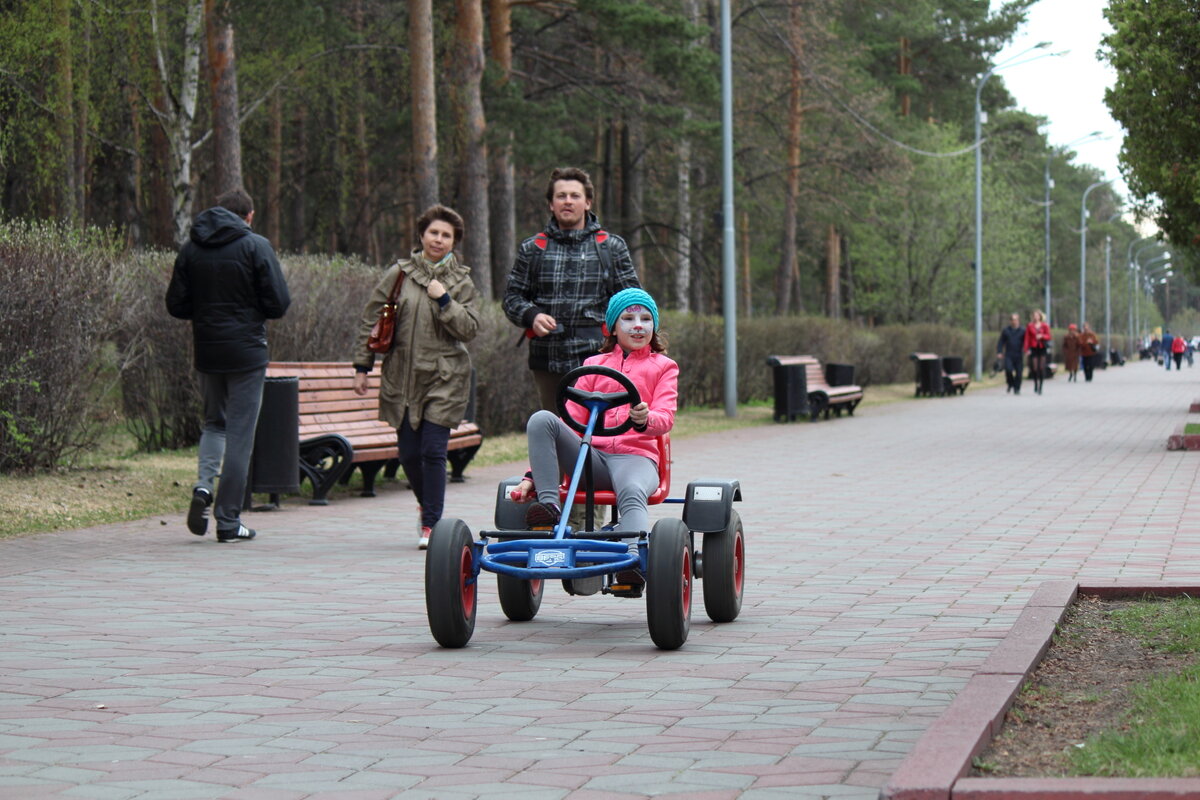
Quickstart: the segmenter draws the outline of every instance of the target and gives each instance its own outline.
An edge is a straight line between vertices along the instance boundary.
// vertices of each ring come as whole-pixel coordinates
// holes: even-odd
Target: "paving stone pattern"
[[[345,498],[322,508],[290,500],[280,512],[249,515],[260,536],[254,543],[220,544],[188,534],[182,515],[0,542],[0,797],[129,798],[523,798],[873,798],[909,749],[1004,635],[1037,585],[1049,579],[1194,579],[1200,567],[1195,486],[1200,454],[1166,451],[1165,441],[1200,390],[1200,371],[1166,372],[1143,363],[1099,372],[1093,384],[1049,380],[1043,396],[972,389],[963,397],[926,399],[861,410],[856,417],[740,430],[674,442],[676,496],[692,478],[733,476],[742,480],[748,563],[745,608],[735,624],[711,624],[698,601],[689,642],[679,652],[658,652],[648,638],[644,600],[568,596],[552,584],[536,621],[511,624],[500,612],[493,576],[484,574],[477,632],[465,650],[441,650],[428,635],[414,501],[400,483],[387,484],[377,499]],[[490,524],[496,481],[524,467],[470,468],[468,483],[450,486],[447,507],[475,530]],[[655,516],[678,515],[680,506],[661,506]]]

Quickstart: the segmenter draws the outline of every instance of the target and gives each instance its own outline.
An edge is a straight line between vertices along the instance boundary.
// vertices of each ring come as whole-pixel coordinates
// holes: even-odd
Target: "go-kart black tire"
[[[691,602],[694,579],[691,535],[683,521],[666,519],[657,521],[650,532],[646,587],[648,626],[651,637],[656,646],[665,650],[678,649],[686,642],[690,628]]]
[[[532,620],[538,612],[543,597],[545,581],[541,579],[527,580],[503,574],[497,574],[497,589],[502,610],[509,620],[520,622]]]
[[[702,581],[705,610],[710,619],[715,622],[731,622],[738,617],[742,604],[744,588],[744,536],[740,516],[733,510],[725,531],[705,533],[703,540],[703,577]]]
[[[442,647],[457,648],[465,646],[472,636],[475,624],[478,594],[478,573],[473,570],[473,548],[471,531],[462,520],[444,518],[437,523],[431,532],[425,566],[425,586],[427,617],[433,637]]]

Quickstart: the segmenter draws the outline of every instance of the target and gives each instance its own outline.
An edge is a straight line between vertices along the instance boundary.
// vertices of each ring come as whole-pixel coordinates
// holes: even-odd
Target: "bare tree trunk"
[[[740,249],[742,264],[742,312],[745,317],[750,317],[752,313],[751,272],[751,249],[749,216],[748,212],[743,211],[741,217],[741,238]]]
[[[848,239],[844,234],[841,238],[841,252],[843,256],[844,266],[842,277],[842,283],[843,289],[841,294],[843,299],[844,317],[851,320],[858,321],[858,317],[854,303],[854,290],[853,269]]]
[[[642,245],[643,235],[643,209],[645,186],[645,170],[642,150],[644,146],[643,124],[640,118],[635,117],[626,122],[622,158],[622,188],[623,192],[622,209],[623,234],[630,248],[632,260],[640,280],[645,281],[645,253]]]
[[[802,46],[800,13],[798,3],[794,1],[789,7],[788,31],[789,35],[791,71],[789,102],[787,154],[787,180],[783,239],[781,243],[781,256],[777,276],[776,313],[783,314],[792,310],[792,302],[795,295],[795,310],[803,310],[799,294],[797,252],[796,248],[798,199],[800,185],[801,103],[802,85],[799,60]]]
[[[291,235],[292,249],[307,253],[308,247],[307,236],[308,232],[307,221],[306,196],[307,189],[308,121],[307,107],[302,102],[297,105],[294,125],[297,135],[295,158],[289,173],[293,178],[295,200],[292,208]]]
[[[238,91],[231,6],[231,0],[204,0],[209,77],[211,94],[215,189],[217,196],[230,190],[243,188]]]
[[[183,61],[178,90],[174,92],[167,91],[170,81],[159,31],[157,0],[151,0],[151,22],[160,92],[165,107],[155,111],[166,138],[170,161],[172,201],[172,215],[175,245],[180,246],[186,241],[191,221],[194,192],[191,173],[193,146],[191,135],[197,104],[201,46],[201,32],[205,0],[190,0],[187,10],[183,47]]]
[[[282,243],[281,230],[282,168],[283,162],[283,101],[279,92],[274,92],[270,100],[269,109],[269,130],[266,196],[265,198],[264,235],[278,247]]]
[[[512,161],[513,145],[513,132],[509,130],[500,134],[500,140],[491,153],[492,162],[489,187],[491,196],[490,218],[493,285],[498,295],[503,292],[516,247],[515,175]],[[512,69],[511,15],[510,0],[489,0],[490,35],[492,56],[499,73],[499,82],[502,87],[510,81]]]
[[[432,0],[409,0],[409,37],[411,94],[413,126],[412,143],[412,157],[415,194],[418,208],[423,210],[439,201],[438,157],[433,33]]]
[[[90,4],[83,4],[78,8],[81,19],[83,53],[74,74],[74,111],[75,129],[73,140],[74,197],[72,201],[76,218],[82,223],[88,219],[88,189],[87,170],[89,162],[88,133],[90,110],[90,87],[91,39],[92,33]]]
[[[482,0],[456,0],[455,41],[455,66],[457,75],[455,97],[455,110],[460,148],[458,208],[466,223],[468,233],[463,244],[462,256],[471,270],[478,291],[485,298],[494,297],[489,242],[488,174],[487,167],[486,123],[482,101],[481,85],[484,68]]]
[[[365,101],[365,89],[362,79],[356,83],[356,100],[354,113],[354,192],[355,202],[352,247],[371,263],[379,263],[378,251],[372,233],[373,210]],[[353,11],[354,24],[357,33],[361,34],[365,32],[364,16],[362,0],[355,0]],[[360,51],[358,56],[359,76],[366,76],[368,72],[365,51]]]
[[[678,219],[677,250],[675,278],[675,298],[679,311],[688,312],[691,308],[690,287],[692,279],[691,270],[691,252],[693,232],[691,206],[691,170],[692,152],[690,139],[684,137],[678,145],[677,178],[677,215]],[[685,110],[685,119],[690,117],[690,110]]]
[[[66,0],[54,0],[52,8],[53,23],[58,35],[54,44],[54,52],[56,64],[53,79],[53,96],[52,103],[58,110],[56,121],[60,159],[63,167],[62,180],[55,201],[57,213],[75,222],[80,221],[74,201],[76,194],[74,109],[75,103],[74,94],[73,61],[71,48],[70,3]]]
[[[826,240],[826,315],[832,318],[837,319],[841,317],[840,279],[840,270],[841,254],[840,247],[841,241],[836,226],[831,223],[827,225]]]

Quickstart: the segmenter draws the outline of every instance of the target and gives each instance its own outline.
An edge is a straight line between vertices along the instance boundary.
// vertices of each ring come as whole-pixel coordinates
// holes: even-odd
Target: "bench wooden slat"
[[[301,468],[314,484],[313,502],[325,503],[324,496],[334,481],[355,465],[362,466],[365,494],[373,494],[374,477],[383,463],[397,459],[399,452],[396,429],[377,417],[381,377],[378,367],[368,374],[367,394],[360,396],[354,392],[355,371],[352,364],[343,362],[270,362],[265,375],[272,378],[298,378],[298,434],[301,444]],[[484,440],[479,428],[474,422],[463,420],[450,434],[448,449],[451,453],[452,480],[461,480],[461,472]],[[345,464],[305,463],[304,445],[307,441],[314,450],[313,459],[339,459],[333,455],[349,446]],[[326,474],[331,468],[337,474]]]

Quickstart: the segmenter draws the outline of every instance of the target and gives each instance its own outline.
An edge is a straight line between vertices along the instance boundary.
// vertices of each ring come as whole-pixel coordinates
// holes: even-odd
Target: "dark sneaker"
[[[550,530],[559,522],[561,515],[561,510],[556,503],[548,503],[534,502],[527,510],[525,516],[525,524],[529,530]]]
[[[199,487],[194,490],[187,517],[187,527],[195,535],[202,536],[206,534],[208,522],[208,510],[212,503],[212,495],[209,490]]]
[[[248,541],[256,537],[256,531],[240,524],[237,529],[230,530],[226,531],[218,530],[216,539],[220,542],[229,542]]]

